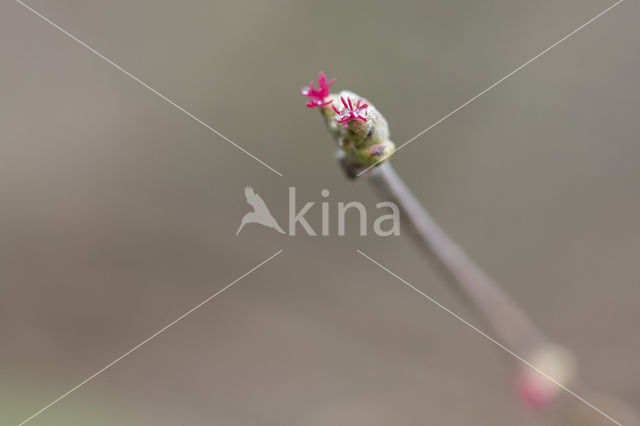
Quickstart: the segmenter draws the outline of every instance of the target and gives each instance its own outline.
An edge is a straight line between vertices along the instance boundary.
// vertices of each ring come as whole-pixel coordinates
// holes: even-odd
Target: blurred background
[[[183,2],[67,0],[30,0],[29,5],[285,175],[279,177],[12,0],[0,3],[0,424],[17,424],[281,248],[282,254],[31,421],[32,425],[418,425],[539,425],[513,393],[512,374],[498,348],[354,252],[360,249],[474,324],[477,320],[405,237],[359,237],[355,214],[345,237],[289,237],[252,224],[235,236],[241,217],[249,210],[242,188],[252,184],[282,225],[288,217],[288,186],[296,186],[299,202],[322,201],[320,190],[330,189],[329,202],[358,200],[373,208],[377,200],[367,182],[347,182],[335,162],[335,146],[316,112],[307,110],[299,90],[322,70],[338,80],[333,90],[350,89],[372,100],[389,121],[393,141],[401,144],[612,4],[601,0],[524,1],[492,0],[480,2],[456,0],[339,2],[192,0]],[[585,383],[632,406],[640,407],[639,262],[640,256],[640,120],[639,3],[627,1],[412,143],[393,158],[395,168],[439,222],[489,272],[551,338],[576,353]],[[317,204],[308,217],[315,227],[321,222]],[[588,414],[608,425],[595,410]]]

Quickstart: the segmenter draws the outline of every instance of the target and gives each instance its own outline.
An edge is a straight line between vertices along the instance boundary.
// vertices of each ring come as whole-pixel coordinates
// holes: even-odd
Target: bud
[[[337,94],[329,94],[329,85],[333,83],[333,78],[328,84],[324,75],[321,71],[318,84],[322,91],[314,89],[312,82],[309,87],[302,89],[302,94],[311,98],[307,106],[319,108],[330,132],[345,155],[346,159],[354,166],[366,168],[383,164],[393,153],[395,149],[394,143],[389,140],[389,130],[386,120],[373,104],[364,98],[352,92],[344,90]]]

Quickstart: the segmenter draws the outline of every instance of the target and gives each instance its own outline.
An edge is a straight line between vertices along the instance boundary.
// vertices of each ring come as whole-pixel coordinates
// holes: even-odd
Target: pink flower
[[[333,110],[341,117],[336,121],[342,124],[346,128],[349,121],[357,119],[367,122],[366,116],[367,112],[368,104],[361,104],[362,100],[360,99],[356,102],[355,109],[349,97],[346,103],[343,97],[341,98],[342,103],[345,108],[341,113],[333,104],[332,106]],[[365,115],[360,115],[361,112]]]
[[[315,88],[312,80],[309,86],[305,87],[301,90],[301,94],[310,98],[310,99],[306,105],[309,108],[320,106],[325,106],[331,103],[331,101],[325,101],[325,98],[329,96],[329,89],[331,85],[335,82],[335,78],[327,82],[326,76],[322,70],[318,75],[318,89]]]

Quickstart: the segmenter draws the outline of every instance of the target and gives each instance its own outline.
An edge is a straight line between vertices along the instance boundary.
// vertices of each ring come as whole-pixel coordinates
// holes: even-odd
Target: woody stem
[[[523,354],[529,354],[543,346],[551,343],[516,304],[481,267],[476,264],[470,257],[435,221],[396,173],[390,163],[387,162],[369,172],[369,181],[381,198],[392,201],[397,204],[404,219],[402,222],[408,230],[423,254],[427,255],[436,265],[442,276],[458,290],[484,319],[502,342],[516,352]]]
[[[392,201],[397,205],[403,218],[402,223],[403,228],[407,229],[422,253],[435,263],[439,272],[469,303],[488,325],[499,340],[513,351],[526,357],[539,350],[552,344],[510,297],[498,285],[436,222],[396,173],[388,161],[364,174],[382,199]],[[363,168],[352,164],[345,156],[339,153],[339,162],[349,179],[355,179]]]

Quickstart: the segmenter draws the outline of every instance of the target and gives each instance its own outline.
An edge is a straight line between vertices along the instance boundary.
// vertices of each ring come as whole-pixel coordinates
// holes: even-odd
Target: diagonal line
[[[218,131],[179,105],[120,66],[93,48],[70,33],[20,0],[16,0],[16,2],[36,15],[69,37],[76,42],[84,47],[117,69],[121,72],[164,100],[197,122],[228,142],[252,158],[278,175],[282,176],[284,175],[239,145],[234,142]]]
[[[248,271],[224,287],[184,313],[173,321],[169,323],[153,334],[139,343],[135,346],[112,361],[104,367],[97,371],[75,386],[67,391],[32,415],[21,422],[18,426],[21,426],[28,422],[88,382],[144,345],[154,338],[168,329],[226,290],[283,252],[282,249],[277,252]]]
[[[618,1],[556,42],[523,64],[482,91],[429,126],[412,138],[408,140],[396,148],[394,154],[415,140],[471,103],[522,69],[554,48],[558,45],[574,35],[581,30],[622,3],[625,0],[618,0]],[[359,176],[380,163],[385,160],[382,159],[357,174]]]
[[[361,251],[357,249],[357,252],[382,269],[390,274],[421,295],[484,337],[538,373],[590,407],[617,425],[622,426],[622,424],[583,398],[570,389],[547,374],[522,357],[511,350],[469,322],[440,303],[384,266]]]

